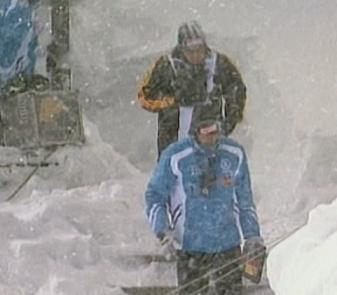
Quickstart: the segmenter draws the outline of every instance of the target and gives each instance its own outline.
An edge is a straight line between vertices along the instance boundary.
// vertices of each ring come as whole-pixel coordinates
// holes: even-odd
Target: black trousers
[[[197,295],[211,294],[218,295],[242,295],[242,270],[240,266],[240,260],[241,252],[240,247],[236,247],[227,251],[211,254],[195,252],[189,252],[177,251],[177,260],[178,286],[176,294],[184,295],[188,295],[192,294]]]

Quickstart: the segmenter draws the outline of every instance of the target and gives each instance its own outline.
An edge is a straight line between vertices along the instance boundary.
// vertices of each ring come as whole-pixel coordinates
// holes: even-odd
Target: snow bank
[[[336,254],[337,244],[337,221],[336,217],[337,207],[337,199],[329,205],[321,205],[310,212],[309,216],[308,223],[294,234],[271,251],[267,263],[268,276],[272,288],[276,293],[276,295],[333,295],[337,294],[337,258]]]
[[[142,190],[140,180],[131,176],[126,180],[112,180],[104,182],[99,185],[66,190],[55,189],[49,194],[42,191],[34,191],[31,196],[12,203],[3,203],[0,209],[0,221],[3,227],[1,236],[0,251],[2,255],[0,261],[0,286],[12,291],[1,293],[6,295],[17,294],[111,294],[116,285],[135,285],[144,281],[144,276],[151,283],[151,275],[157,277],[156,272],[151,265],[137,265],[138,262],[133,260],[132,255],[156,253],[157,245],[154,237],[150,231],[144,214]],[[127,256],[126,261],[122,256]]]
[[[78,188],[70,190],[54,190],[49,194],[39,191],[34,191],[30,197],[14,203],[3,203],[0,209],[0,221],[2,225],[2,231],[0,247],[1,256],[0,261],[0,289],[9,290],[2,293],[7,295],[18,294],[39,294],[43,295],[66,294],[111,294],[116,285],[135,285],[144,281],[144,277],[151,283],[151,275],[157,277],[154,266],[146,265],[137,265],[138,261],[133,261],[132,254],[155,253],[158,246],[145,218],[140,184],[131,175],[129,180],[121,181],[111,180],[95,186]],[[124,255],[129,259],[123,259]]]
[[[85,120],[86,145],[79,147],[67,147],[58,149],[50,160],[60,162],[59,166],[39,169],[37,173],[11,202],[3,202],[0,207],[0,223],[2,227],[0,241],[0,294],[11,295],[21,294],[50,295],[89,294],[87,295],[124,294],[118,286],[152,285],[154,281],[160,284],[162,277],[174,277],[171,268],[159,269],[157,265],[134,259],[134,255],[158,253],[159,246],[146,220],[143,196],[144,188],[147,182],[147,177],[129,163],[126,158],[116,153],[110,145],[103,142],[95,125]],[[21,179],[27,173],[20,170],[14,175]],[[13,174],[9,173],[7,187],[13,182]]]

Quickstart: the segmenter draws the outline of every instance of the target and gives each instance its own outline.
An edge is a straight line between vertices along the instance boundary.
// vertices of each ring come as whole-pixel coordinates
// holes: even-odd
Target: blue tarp
[[[36,54],[35,52],[38,45],[38,40],[37,35],[34,29],[34,24],[33,20],[34,16],[34,6],[23,0],[0,0],[0,88],[2,88],[8,80],[13,78],[20,73],[28,74],[33,73],[36,61]]]

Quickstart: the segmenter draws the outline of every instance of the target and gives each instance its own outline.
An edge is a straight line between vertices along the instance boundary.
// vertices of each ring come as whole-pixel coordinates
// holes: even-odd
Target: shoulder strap
[[[207,92],[210,93],[211,93],[214,87],[214,77],[216,66],[217,57],[217,53],[216,52],[212,52],[211,56],[205,60],[205,63],[208,69],[207,84]]]
[[[168,61],[169,59],[170,64],[175,76],[177,76],[177,65],[179,68],[179,64],[185,64],[181,59],[173,57],[170,53],[168,56],[167,54]]]
[[[205,63],[208,69],[207,86],[207,92],[209,93],[212,91],[214,86],[213,79],[215,71],[217,59],[217,54],[216,52],[212,52],[211,56],[205,60]],[[175,75],[177,75],[177,70],[175,64],[175,62],[180,62],[182,61],[176,58],[173,58],[171,54],[170,53],[167,57],[170,63],[172,69]]]
[[[173,71],[176,77],[177,74],[177,71],[175,66],[173,58],[171,54],[170,53],[167,57],[171,65]]]

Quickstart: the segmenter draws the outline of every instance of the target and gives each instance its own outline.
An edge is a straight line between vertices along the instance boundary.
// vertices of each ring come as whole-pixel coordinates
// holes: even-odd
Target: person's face
[[[199,144],[206,147],[210,147],[214,146],[217,142],[220,134],[218,129],[214,131],[209,133],[205,133],[205,134],[198,131],[196,135],[198,140]]]
[[[204,45],[199,45],[192,48],[185,49],[183,52],[184,55],[188,62],[194,65],[202,64],[204,62],[206,55],[206,49]]]

